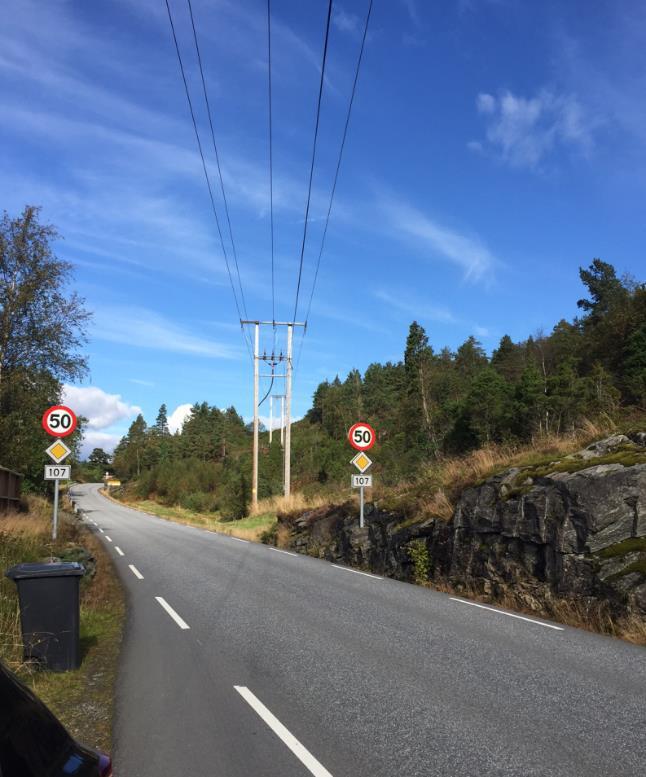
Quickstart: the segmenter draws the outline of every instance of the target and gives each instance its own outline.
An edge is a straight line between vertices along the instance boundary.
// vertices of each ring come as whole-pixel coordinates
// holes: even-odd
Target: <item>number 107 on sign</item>
[[[372,487],[372,475],[362,475],[352,474],[352,488]]]

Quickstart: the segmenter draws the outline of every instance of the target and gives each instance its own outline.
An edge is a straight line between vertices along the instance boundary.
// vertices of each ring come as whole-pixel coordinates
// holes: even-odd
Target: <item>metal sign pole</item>
[[[54,501],[53,524],[52,539],[55,541],[57,538],[58,516],[59,487],[59,480],[57,479],[55,480]]]
[[[360,528],[364,528],[364,488],[362,485],[360,488]]]

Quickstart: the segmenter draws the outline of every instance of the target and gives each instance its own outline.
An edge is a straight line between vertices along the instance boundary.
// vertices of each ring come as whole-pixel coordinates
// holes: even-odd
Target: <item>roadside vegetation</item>
[[[51,506],[42,497],[28,496],[22,511],[0,515],[0,569],[3,573],[16,563],[56,559],[79,561],[87,568],[81,583],[81,642],[82,664],[78,670],[61,673],[53,673],[24,662],[16,584],[2,576],[0,580],[0,659],[26,683],[56,714],[73,736],[89,746],[110,751],[114,685],[125,612],[124,598],[109,556],[97,539],[79,523],[72,514],[62,511],[60,515],[59,536],[56,542],[51,541]]]
[[[517,343],[505,334],[489,358],[474,336],[455,349],[434,350],[422,325],[412,322],[401,361],[370,365],[362,376],[357,370],[318,385],[310,411],[292,427],[292,488],[305,500],[342,501],[353,498],[348,484],[350,451],[346,439],[347,429],[359,418],[372,424],[379,432],[374,454],[375,500],[401,508],[413,519],[427,515],[449,518],[460,489],[512,464],[542,464],[552,456],[565,455],[607,432],[641,424],[646,414],[646,285],[617,275],[613,266],[596,258],[580,275],[586,294],[577,304],[582,313],[572,321],[560,320],[549,334],[538,332]],[[117,447],[111,467],[126,485],[125,496],[129,501],[146,500],[220,522],[237,522],[250,514],[251,433],[233,407],[222,410],[204,403],[195,404],[181,431],[170,435],[164,405],[151,426],[139,415]],[[282,450],[277,433],[271,445],[266,431],[261,435],[259,500],[275,500],[282,492]]]

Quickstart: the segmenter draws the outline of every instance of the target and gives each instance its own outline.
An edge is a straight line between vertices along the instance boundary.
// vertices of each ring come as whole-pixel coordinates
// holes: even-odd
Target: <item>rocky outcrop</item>
[[[419,523],[368,504],[366,528],[359,529],[355,507],[352,503],[280,518],[281,532],[293,549],[405,580],[425,578],[437,582],[443,581],[455,588],[466,587],[494,595],[511,590],[528,606],[538,610],[556,598],[576,598],[579,603],[607,602],[615,613],[631,612],[646,613],[646,433],[631,436],[615,435],[563,459],[529,467],[511,468],[463,491],[451,520],[431,519]]]

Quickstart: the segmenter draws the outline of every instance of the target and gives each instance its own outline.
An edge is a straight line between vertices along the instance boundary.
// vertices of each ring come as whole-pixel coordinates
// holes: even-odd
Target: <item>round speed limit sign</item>
[[[357,450],[364,451],[371,449],[374,445],[376,441],[376,432],[368,423],[360,422],[353,425],[348,432],[348,439],[351,445]]]
[[[77,426],[77,418],[74,412],[68,407],[60,405],[48,408],[43,415],[42,420],[42,426],[49,435],[56,437],[65,437],[73,433]]]

